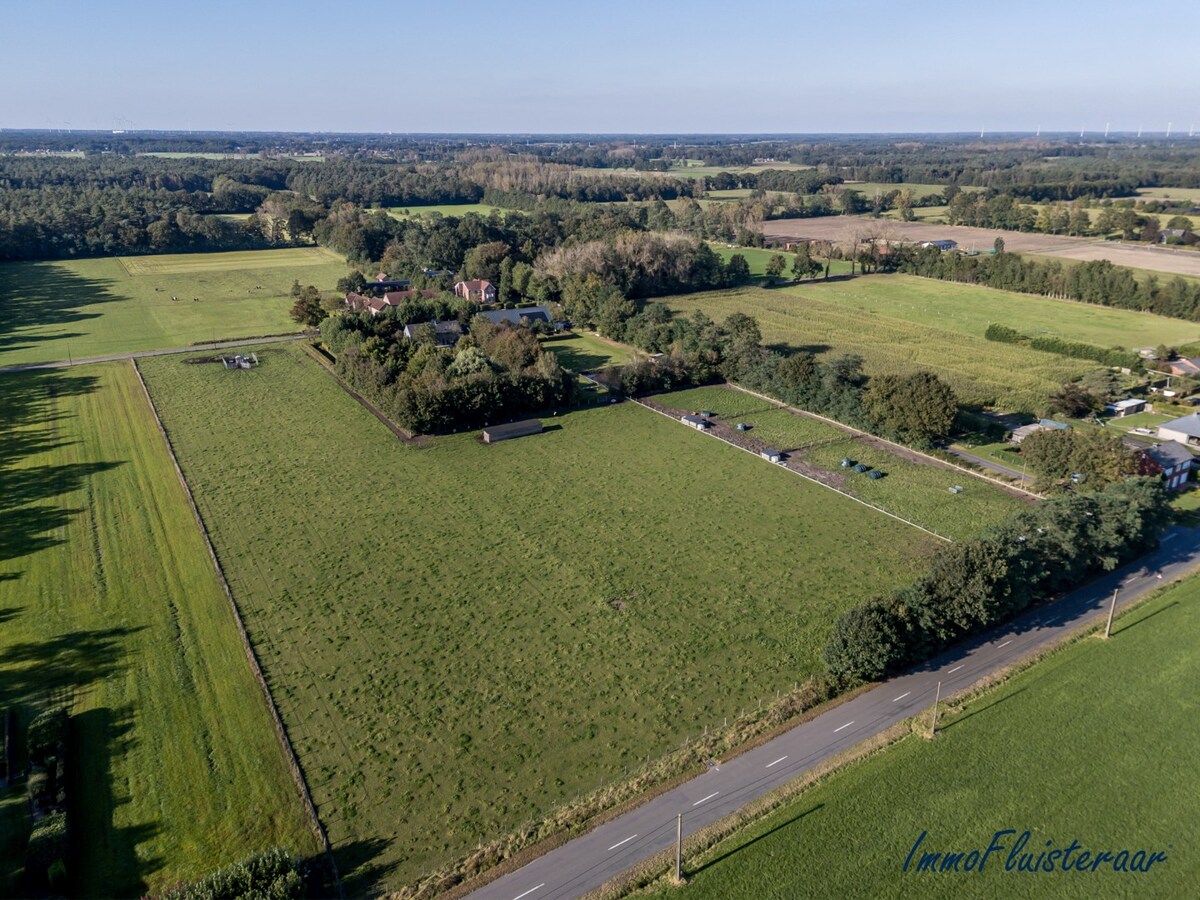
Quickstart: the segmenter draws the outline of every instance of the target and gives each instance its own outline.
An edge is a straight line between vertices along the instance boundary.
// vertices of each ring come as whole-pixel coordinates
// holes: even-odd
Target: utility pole
[[[682,815],[680,812],[677,816],[677,836],[675,862],[675,884],[678,885],[682,884],[681,868],[682,850]]]
[[[930,732],[930,738],[932,739],[936,734],[937,720],[938,706],[940,699],[940,688],[941,684],[940,680],[937,684],[937,688],[932,713],[932,720]]]
[[[1113,590],[1114,591],[1111,603],[1104,635],[1104,639],[1108,639],[1110,636],[1111,628],[1115,612],[1115,610],[1119,588]]]

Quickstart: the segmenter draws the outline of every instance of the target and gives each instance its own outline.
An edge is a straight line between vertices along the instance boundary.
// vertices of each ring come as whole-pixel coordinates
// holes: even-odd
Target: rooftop
[[[1200,438],[1200,412],[1194,412],[1183,416],[1160,424],[1159,428],[1181,433],[1188,435],[1190,437]]]

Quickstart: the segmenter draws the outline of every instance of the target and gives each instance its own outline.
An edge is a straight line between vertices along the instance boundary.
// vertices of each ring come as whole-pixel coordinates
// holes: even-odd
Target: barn
[[[495,426],[489,426],[482,431],[483,442],[490,443],[531,435],[542,433],[544,427],[539,419],[530,419],[507,424]]]

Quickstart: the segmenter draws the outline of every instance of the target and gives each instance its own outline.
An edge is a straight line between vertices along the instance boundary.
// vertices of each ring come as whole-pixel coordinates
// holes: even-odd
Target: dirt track
[[[1114,264],[1175,274],[1200,277],[1200,252],[1128,244],[1085,238],[924,223],[869,219],[861,217],[830,216],[804,219],[783,219],[763,222],[763,232],[766,237],[845,241],[858,231],[861,236],[875,235],[898,241],[913,242],[944,239],[955,240],[963,250],[990,251],[997,237],[1003,237],[1007,251],[1043,255],[1078,260],[1110,260]]]

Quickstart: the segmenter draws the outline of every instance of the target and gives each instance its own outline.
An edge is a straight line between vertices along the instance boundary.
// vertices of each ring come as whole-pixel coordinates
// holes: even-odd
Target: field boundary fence
[[[314,833],[322,847],[339,896],[344,897],[342,885],[328,836],[321,822],[295,751],[248,634],[238,605],[226,577],[189,485],[176,456],[172,444],[135,359],[130,361],[163,441],[205,545],[224,594],[230,606],[245,655],[253,675],[261,688],[280,745]]]

